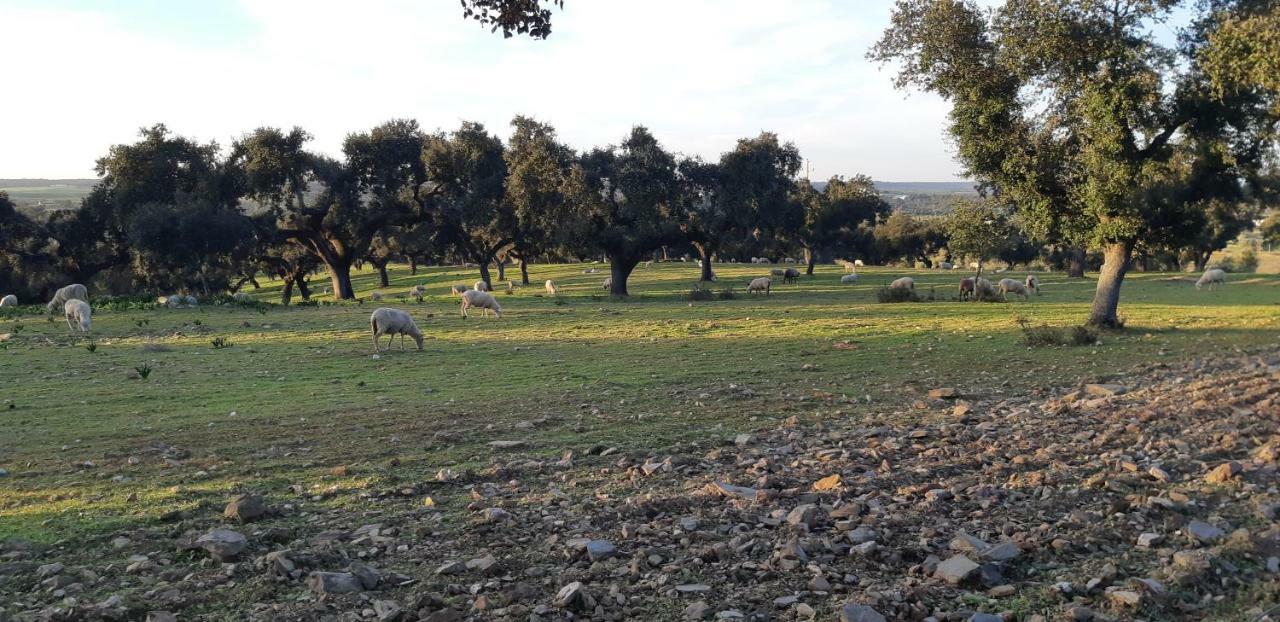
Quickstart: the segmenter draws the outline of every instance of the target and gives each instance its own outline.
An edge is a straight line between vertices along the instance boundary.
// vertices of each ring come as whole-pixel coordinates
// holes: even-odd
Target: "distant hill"
[[[914,194],[976,194],[972,182],[961,181],[955,182],[894,182],[874,181],[876,188],[883,193]]]
[[[14,203],[20,207],[42,208],[42,210],[71,208],[79,205],[81,199],[89,193],[98,180],[94,179],[0,179],[0,191],[6,192]]]

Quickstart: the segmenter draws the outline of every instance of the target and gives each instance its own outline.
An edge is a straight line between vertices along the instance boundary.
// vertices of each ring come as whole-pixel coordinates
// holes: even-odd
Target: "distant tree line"
[[[415,120],[394,120],[347,137],[337,160],[308,150],[310,135],[302,129],[258,128],[224,148],[171,133],[163,124],[142,129],[136,143],[113,146],[95,165],[100,179],[78,209],[50,213],[44,221],[25,216],[0,194],[0,289],[38,298],[66,282],[89,283],[98,292],[193,292],[205,295],[255,286],[263,276],[283,280],[283,301],[310,296],[306,278],[320,270],[328,275],[334,297],[353,299],[352,270],[371,265],[388,287],[388,264],[474,263],[482,280],[505,279],[507,266],[518,267],[520,281],[528,283],[528,262],[596,259],[609,262],[613,295],[628,295],[628,277],[640,262],[679,257],[700,258],[699,280],[715,280],[713,263],[798,257],[810,275],[816,263],[840,259],[933,266],[940,261],[995,261],[1082,270],[1100,262],[1083,248],[1036,236],[1020,214],[999,197],[963,199],[948,217],[919,217],[891,209],[868,176],[837,177],[815,184],[799,176],[800,150],[769,132],[741,140],[714,162],[669,152],[646,128],[637,126],[616,144],[578,152],[559,140],[554,127],[527,117],[515,117],[505,141],[478,123],[464,122],[454,131],[425,132]],[[1201,202],[1200,218],[1215,225],[1178,246],[1143,247],[1150,269],[1202,263],[1249,225],[1255,200]]]

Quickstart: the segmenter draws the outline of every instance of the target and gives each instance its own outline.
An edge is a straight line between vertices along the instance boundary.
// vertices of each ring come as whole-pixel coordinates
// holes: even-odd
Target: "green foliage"
[[[491,32],[502,31],[504,38],[509,38],[515,35],[526,35],[534,39],[545,39],[551,34],[551,7],[563,7],[563,0],[462,0],[464,18],[470,18],[491,28]]]
[[[94,342],[91,341],[84,346],[87,351],[91,353],[96,352],[97,346],[98,345]]]
[[[142,365],[136,366],[134,367],[134,371],[138,374],[139,378],[143,379],[143,380],[147,379],[152,371],[152,367],[147,363],[143,363]]]
[[[716,298],[720,300],[733,300],[737,298],[738,294],[733,286],[728,286],[723,288],[722,288],[716,292]]]
[[[928,265],[932,262],[928,257],[947,245],[946,233],[942,226],[942,220],[918,218],[902,212],[895,212],[873,229],[875,254],[881,261],[903,261],[911,265],[918,261]]]
[[[1032,325],[1029,320],[1020,317],[1015,320],[1021,331],[1020,342],[1029,347],[1062,346],[1085,346],[1095,344],[1098,340],[1098,334],[1095,329],[1087,326],[1076,326],[1068,328],[1053,327],[1048,325]]]
[[[230,340],[225,337],[220,336],[212,339],[210,343],[214,349],[221,349],[230,347],[234,344]]]
[[[980,262],[995,258],[1012,247],[1016,231],[1006,211],[997,207],[993,202],[986,200],[967,200],[959,202],[945,222],[948,249],[955,255],[968,257]]]
[[[686,296],[687,299],[691,301],[709,301],[715,298],[714,292],[709,288],[704,288],[697,284],[695,284],[689,291]]]
[[[159,307],[154,297],[145,294],[137,295],[119,295],[96,297],[92,300],[92,305],[96,311],[122,311],[153,310]]]

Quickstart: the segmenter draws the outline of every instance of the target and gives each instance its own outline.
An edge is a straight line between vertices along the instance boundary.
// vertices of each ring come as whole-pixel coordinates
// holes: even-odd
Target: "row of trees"
[[[868,178],[832,179],[822,193],[796,175],[802,161],[796,147],[769,133],[742,140],[716,163],[682,157],[665,149],[647,129],[638,126],[616,145],[579,153],[559,141],[551,125],[517,116],[506,142],[470,121],[451,132],[424,132],[414,120],[394,120],[344,140],[342,160],[308,151],[309,135],[301,129],[258,128],[224,149],[172,134],[163,124],[143,129],[137,143],[114,146],[96,165],[101,180],[78,209],[54,213],[44,223],[24,218],[3,198],[5,233],[0,252],[29,289],[47,289],[63,281],[104,281],[105,289],[166,291],[179,288],[208,292],[237,287],[264,273],[284,279],[287,298],[318,267],[328,272],[336,298],[353,298],[352,266],[365,261],[380,269],[386,285],[386,264],[395,258],[417,263],[450,259],[476,263],[484,281],[491,282],[490,265],[502,271],[507,260],[519,263],[526,283],[528,261],[535,258],[606,257],[611,265],[614,295],[626,295],[628,275],[659,248],[690,244],[704,260],[702,278],[712,280],[711,258],[748,250],[776,255],[802,248],[813,262],[821,254],[855,247],[889,212]]]

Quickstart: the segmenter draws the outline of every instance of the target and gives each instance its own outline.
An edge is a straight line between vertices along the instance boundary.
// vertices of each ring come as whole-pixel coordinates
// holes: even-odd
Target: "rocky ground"
[[[578,448],[559,459],[536,459],[499,446],[501,462],[474,473],[439,472],[434,479],[364,492],[356,508],[321,508],[311,490],[258,491],[232,499],[224,513],[177,513],[154,525],[116,534],[101,542],[63,542],[49,548],[11,539],[0,548],[0,620],[146,619],[307,620],[842,620],[1267,620],[1280,618],[1280,350],[1245,356],[1151,368],[1054,392],[1054,397],[989,400],[945,387],[874,422],[835,415],[672,447],[644,456],[601,447]],[[444,491],[469,491],[470,504],[435,504]]]

